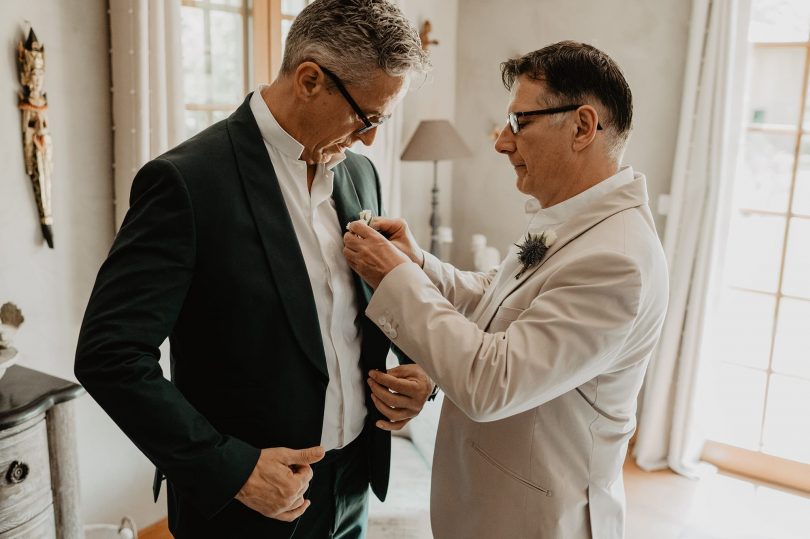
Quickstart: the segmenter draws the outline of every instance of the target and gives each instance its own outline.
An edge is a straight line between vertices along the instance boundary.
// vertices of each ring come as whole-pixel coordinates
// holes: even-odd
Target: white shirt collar
[[[560,224],[579,214],[588,206],[606,194],[634,180],[635,174],[631,166],[624,166],[615,174],[573,197],[548,208],[542,208],[539,201],[535,198],[528,199],[525,205],[525,212],[530,215],[529,229],[545,228]]]
[[[265,143],[277,149],[283,154],[293,160],[300,160],[302,154],[305,149],[303,145],[281,127],[262,97],[262,90],[269,85],[261,84],[256,89],[250,99],[250,107],[261,133]],[[326,165],[326,169],[330,170],[345,159],[345,154],[335,154]]]

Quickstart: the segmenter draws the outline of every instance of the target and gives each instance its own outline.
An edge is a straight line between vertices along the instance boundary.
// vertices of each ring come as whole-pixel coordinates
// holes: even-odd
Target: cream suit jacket
[[[427,255],[424,269],[413,263],[398,265],[380,284],[365,312],[405,354],[421,365],[446,394],[434,454],[430,517],[435,536],[440,539],[553,538],[622,538],[624,531],[624,498],[622,466],[635,424],[636,401],[653,348],[658,340],[667,305],[668,281],[666,262],[650,212],[644,176],[638,174],[630,183],[612,190],[555,230],[558,237],[539,264],[519,277],[501,271],[488,274],[462,272]]]

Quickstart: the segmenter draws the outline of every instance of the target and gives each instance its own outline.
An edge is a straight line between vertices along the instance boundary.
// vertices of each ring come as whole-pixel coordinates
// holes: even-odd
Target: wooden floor
[[[629,459],[625,466],[625,484],[628,509],[626,539],[810,539],[810,497],[801,493],[777,488],[738,477],[710,471],[699,480],[691,480],[668,471],[647,473],[641,470]]]
[[[810,496],[749,481],[741,478],[709,471],[701,480],[691,480],[668,471],[647,473],[639,469],[629,458],[625,468],[625,483],[628,509],[626,539],[810,539]],[[139,539],[171,539],[170,535],[163,520],[139,533]]]

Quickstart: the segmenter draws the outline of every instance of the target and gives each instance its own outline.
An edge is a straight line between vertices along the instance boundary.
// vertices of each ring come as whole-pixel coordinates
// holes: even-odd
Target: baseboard
[[[160,521],[140,531],[138,535],[139,539],[172,539],[173,537],[168,528],[168,520],[165,518]]]

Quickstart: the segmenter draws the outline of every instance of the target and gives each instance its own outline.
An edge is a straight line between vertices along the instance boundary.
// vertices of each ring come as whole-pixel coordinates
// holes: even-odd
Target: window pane
[[[281,10],[283,14],[288,15],[297,15],[308,4],[308,0],[282,0],[282,5]]]
[[[208,76],[206,68],[206,54],[204,24],[204,13],[202,9],[194,7],[182,6],[181,11],[181,18],[182,34],[181,38],[184,87],[184,102],[189,103],[208,103]]]
[[[810,136],[805,134],[802,139],[801,148],[796,179],[796,183],[793,198],[792,211],[795,213],[810,216]],[[809,119],[806,121],[810,122],[810,104],[808,104],[808,109],[805,116]],[[810,130],[810,124],[807,128]],[[808,95],[810,98],[810,91]]]
[[[713,360],[730,362],[739,365],[763,369],[768,368],[773,321],[775,296],[726,289],[712,313],[710,325],[707,334],[704,356]]]
[[[217,122],[225,119],[232,114],[233,111],[212,111],[212,122]]]
[[[780,42],[787,42],[806,41],[810,36],[810,3],[805,0],[753,0],[751,8],[751,23],[749,31],[749,41]]]
[[[211,36],[212,102],[217,104],[240,103],[244,94],[244,51],[242,19],[240,14],[212,11],[211,16]]]
[[[784,234],[785,218],[738,212],[731,218],[725,263],[726,283],[735,286],[774,293],[777,287]]]
[[[805,301],[783,298],[780,303],[779,313],[774,352],[774,370],[780,373],[810,378],[810,301]]]
[[[770,382],[769,395],[763,437],[763,452],[777,456],[802,462],[810,463],[810,408],[810,381],[779,375],[772,375]]]
[[[710,396],[712,400],[710,414],[709,439],[752,450],[758,450],[759,446],[766,382],[766,373],[757,370],[720,363],[713,363],[708,369],[711,377]]]
[[[810,299],[810,219],[802,218],[792,218],[790,228],[783,280],[782,293]]]
[[[745,136],[739,159],[734,187],[734,206],[751,209],[781,212],[787,212],[795,149],[795,135],[748,131]]]
[[[210,125],[210,122],[208,112],[204,111],[193,111],[185,110],[185,125],[187,137],[190,137],[198,133]]]
[[[755,123],[779,124],[796,128],[800,115],[804,68],[806,53],[806,47],[754,47],[751,58],[748,106],[748,121]]]
[[[285,19],[281,20],[281,26],[282,52],[286,46],[286,40],[291,26],[293,21]]]

